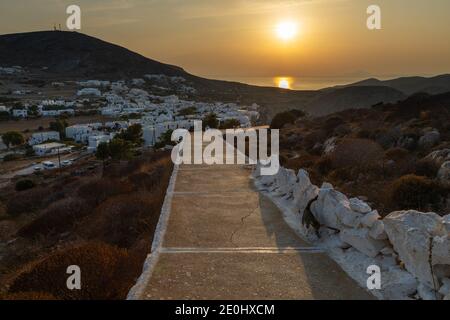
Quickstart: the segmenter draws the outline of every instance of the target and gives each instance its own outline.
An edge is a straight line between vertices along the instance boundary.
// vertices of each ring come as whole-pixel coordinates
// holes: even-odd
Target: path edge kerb
[[[172,173],[161,210],[158,222],[154,235],[150,255],[149,253],[144,263],[143,270],[135,285],[130,290],[127,296],[126,300],[140,300],[151,277],[154,269],[158,261],[160,252],[164,238],[166,232],[171,211],[172,201],[177,177],[179,169],[179,165],[174,165]]]

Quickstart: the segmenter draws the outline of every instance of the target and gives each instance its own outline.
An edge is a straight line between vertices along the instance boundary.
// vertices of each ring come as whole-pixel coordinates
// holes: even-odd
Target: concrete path
[[[371,295],[362,289],[341,270],[339,266],[322,252],[304,242],[288,227],[277,208],[266,198],[252,188],[251,171],[246,166],[228,165],[204,166],[182,165],[179,170],[172,201],[168,225],[158,260],[140,298],[145,299],[342,299],[372,299]]]

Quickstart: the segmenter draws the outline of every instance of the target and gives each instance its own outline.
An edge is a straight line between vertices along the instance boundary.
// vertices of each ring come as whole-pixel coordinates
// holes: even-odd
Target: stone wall
[[[292,170],[281,168],[275,176],[261,176],[259,166],[254,170],[255,186],[275,200],[283,203],[283,207],[291,216],[289,217],[309,240],[316,241],[314,233],[302,226],[302,217],[308,202],[318,196],[317,200],[311,206],[312,213],[321,226],[319,234],[324,237],[333,236],[338,239],[334,244],[341,249],[342,254],[355,250],[374,261],[392,261],[386,271],[390,273],[384,278],[383,289],[397,293],[384,296],[390,298],[450,299],[450,215],[441,217],[435,213],[424,213],[411,210],[393,212],[383,218],[365,202],[357,198],[350,198],[335,189],[329,183],[324,183],[320,188],[312,184],[306,171],[301,169],[297,174]],[[347,259],[347,263],[358,263],[351,259]]]

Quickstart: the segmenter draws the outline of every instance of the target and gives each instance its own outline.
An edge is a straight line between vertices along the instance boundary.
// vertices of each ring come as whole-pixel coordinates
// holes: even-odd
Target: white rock
[[[387,246],[380,251],[383,255],[387,255],[387,256],[391,255],[394,256],[394,252],[395,253],[393,249],[389,246]]]
[[[381,241],[373,239],[369,236],[369,230],[365,228],[360,229],[345,229],[341,231],[340,236],[342,241],[347,243],[359,251],[365,254],[370,257],[374,257],[378,255],[383,248],[386,247],[387,243],[386,241]]]
[[[439,293],[436,292],[432,289],[425,285],[421,283],[418,284],[417,290],[419,297],[424,300],[436,300],[441,298]]]
[[[312,211],[316,218],[322,225],[339,230],[343,229],[345,226],[350,227],[357,227],[361,225],[361,219],[363,215],[350,209],[350,203],[347,197],[343,194],[331,188],[323,188],[323,185],[319,192],[318,201],[315,202],[312,207]],[[324,185],[327,187],[330,185]]]
[[[441,237],[437,236],[433,238],[432,253],[432,261],[433,269],[435,276],[439,278],[444,277],[450,277],[450,236],[446,235]]]
[[[382,286],[382,290],[384,299],[389,300],[406,300],[417,291],[418,281],[409,273],[399,268],[390,268],[388,271],[382,272],[382,280],[381,282]]]
[[[385,231],[384,224],[382,220],[377,220],[370,229],[369,234],[373,239],[380,240],[386,240],[389,238],[388,237]]]
[[[323,152],[325,155],[328,154],[332,153],[335,149],[336,147],[337,137],[332,137],[325,141],[324,146],[323,145],[324,150]]]
[[[447,161],[443,163],[438,172],[437,176],[439,180],[443,183],[447,185],[450,185],[450,161]]]
[[[403,261],[407,270],[429,287],[433,287],[433,283],[437,280],[432,277],[429,259],[430,240],[436,235],[443,235],[444,229],[441,217],[434,213],[423,213],[411,210],[412,211],[401,211],[393,212],[383,219],[385,230],[393,247],[398,254],[401,261]]]
[[[377,210],[375,210],[368,213],[361,218],[361,224],[365,226],[371,228],[377,220],[381,219],[381,218]]]
[[[443,284],[442,285],[439,290],[439,293],[443,295],[444,296],[446,296],[450,294],[450,278],[444,278],[441,280]]]
[[[366,203],[363,201],[357,198],[352,198],[348,201],[350,202],[350,207],[352,210],[363,214],[368,213],[372,211],[371,207]]]
[[[448,300],[446,301],[450,300],[450,294],[446,295],[443,299],[444,300]]]
[[[450,214],[449,214],[445,216],[444,216],[442,220],[444,225],[444,227],[449,235],[450,233]]]
[[[319,192],[319,188],[311,183],[308,173],[304,170],[299,170],[297,177],[297,183],[293,187],[292,193],[293,199],[293,204],[295,208],[297,208],[301,215],[302,215],[309,201],[313,199],[317,196]]]

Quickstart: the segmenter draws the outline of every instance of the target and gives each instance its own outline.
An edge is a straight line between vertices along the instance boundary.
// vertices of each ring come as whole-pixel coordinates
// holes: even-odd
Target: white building
[[[36,145],[44,143],[42,142],[53,140],[58,141],[60,140],[60,136],[59,132],[54,131],[50,131],[48,132],[44,132],[34,133],[29,140],[29,145],[33,146]]]
[[[45,117],[52,117],[59,116],[63,114],[75,115],[75,110],[73,109],[67,108],[69,109],[48,110],[43,110],[41,111],[41,115]]]
[[[50,143],[34,145],[33,148],[34,152],[39,156],[46,156],[59,154],[66,153],[70,152],[72,148],[71,146],[66,146],[65,144],[52,142],[54,143]]]
[[[74,125],[66,128],[65,131],[66,137],[74,140],[77,142],[87,143],[89,139],[89,137],[95,129],[92,126],[88,125]]]
[[[13,109],[13,116],[19,118],[27,118],[28,114],[28,113],[27,109]]]
[[[100,134],[98,135],[94,135],[89,137],[88,148],[89,151],[94,152],[95,152],[100,144],[105,142],[109,142],[113,139],[114,135],[115,134],[110,134],[108,135],[104,134]]]
[[[86,88],[79,90],[77,94],[79,96],[95,96],[100,97],[101,95],[101,91],[99,89],[95,88]]]

